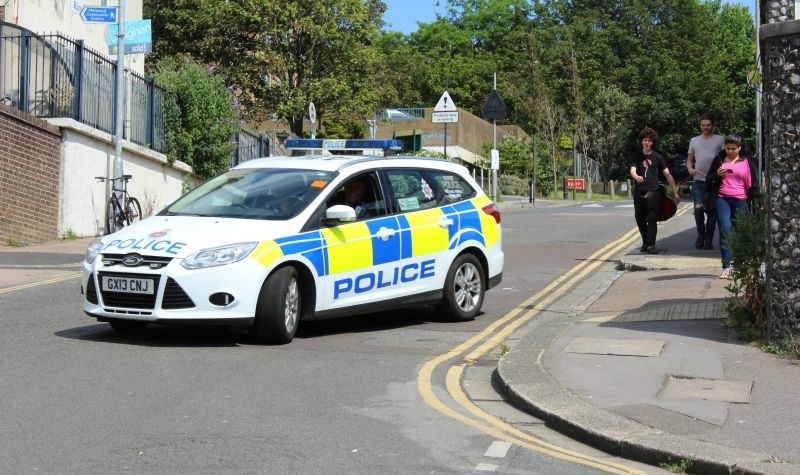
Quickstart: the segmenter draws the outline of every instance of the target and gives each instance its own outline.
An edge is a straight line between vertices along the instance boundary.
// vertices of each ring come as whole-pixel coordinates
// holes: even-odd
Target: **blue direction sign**
[[[89,23],[117,23],[117,7],[89,6],[84,6],[81,11],[80,15],[83,21]]]

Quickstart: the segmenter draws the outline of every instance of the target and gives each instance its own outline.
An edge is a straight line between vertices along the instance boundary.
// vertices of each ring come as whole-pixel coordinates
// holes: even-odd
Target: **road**
[[[525,301],[599,249],[633,228],[632,208],[612,203],[585,206],[568,202],[558,206],[503,210],[505,265],[504,282],[488,294],[483,314],[473,322],[455,323],[440,321],[431,307],[302,324],[295,340],[289,345],[272,347],[253,344],[245,335],[218,330],[149,326],[141,335],[121,335],[82,314],[78,278],[0,293],[0,373],[2,405],[0,412],[0,473],[488,473],[602,473],[615,466],[643,469],[641,465],[615,459],[553,433],[539,421],[505,404],[492,388],[491,375],[502,345],[486,350],[456,375],[466,398],[462,401],[448,381],[451,371],[436,361],[446,361],[454,348],[482,335],[483,330],[516,310]],[[524,433],[587,456],[580,460],[503,440],[502,432],[490,423],[474,424],[471,403]]]

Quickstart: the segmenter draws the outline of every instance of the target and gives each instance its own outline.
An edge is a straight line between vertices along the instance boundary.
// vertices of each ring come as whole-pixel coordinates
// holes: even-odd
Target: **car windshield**
[[[285,220],[295,216],[308,206],[332,180],[335,173],[313,170],[262,168],[258,169],[245,169],[231,170],[206,182],[182,197],[162,211],[159,215],[203,216],[274,220]]]

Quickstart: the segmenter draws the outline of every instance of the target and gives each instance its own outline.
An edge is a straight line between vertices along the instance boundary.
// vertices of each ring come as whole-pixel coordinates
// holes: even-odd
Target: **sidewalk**
[[[35,282],[51,279],[65,278],[76,275],[81,271],[81,263],[84,258],[87,247],[95,238],[91,237],[72,240],[60,240],[44,244],[21,247],[0,246],[0,292],[6,289]]]
[[[737,339],[734,331],[723,327],[727,281],[717,279],[721,269],[719,250],[707,251],[694,249],[695,234],[693,216],[689,212],[659,226],[658,255],[640,255],[638,242],[615,265],[609,264],[541,314],[516,335],[510,352],[503,356],[497,367],[498,381],[511,401],[556,429],[613,454],[653,464],[691,461],[690,473],[800,473],[800,365],[760,351]]]

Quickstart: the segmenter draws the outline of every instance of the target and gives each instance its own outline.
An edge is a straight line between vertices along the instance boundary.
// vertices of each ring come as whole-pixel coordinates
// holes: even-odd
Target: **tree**
[[[319,121],[329,115],[336,118],[362,117],[374,110],[379,100],[380,85],[376,83],[377,74],[370,74],[378,68],[380,58],[374,45],[386,6],[379,0],[233,0],[222,2],[206,0],[146,0],[144,12],[154,18],[154,36],[161,39],[154,45],[158,55],[191,54],[202,62],[215,65],[226,78],[226,82],[237,90],[248,118],[262,118],[273,112],[280,118],[288,121],[293,132],[301,136],[308,103],[314,101]]]
[[[629,116],[632,105],[632,99],[615,85],[602,85],[599,90],[593,102],[589,108],[590,116],[588,123],[589,134],[592,138],[592,149],[600,165],[602,177],[606,180],[613,176],[615,171],[626,164],[617,160],[628,136],[629,126]]]
[[[194,63],[167,58],[162,60],[157,64],[154,76],[156,84],[166,90],[165,107],[166,111],[167,153],[169,161],[180,160],[191,166],[196,174],[204,178],[212,177],[228,168],[235,145],[233,138],[238,127],[236,111],[233,104],[233,96],[226,88],[221,78],[210,73],[206,68]]]

